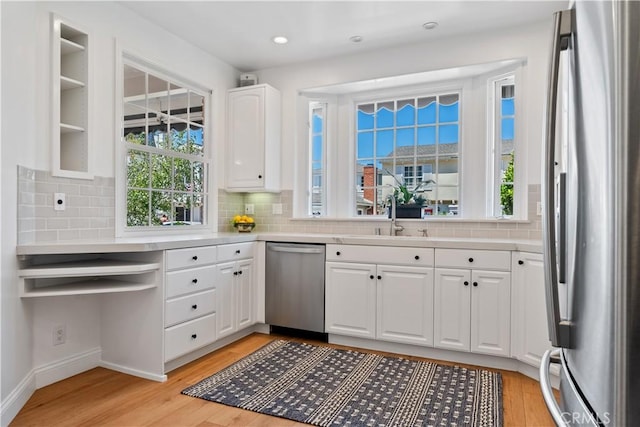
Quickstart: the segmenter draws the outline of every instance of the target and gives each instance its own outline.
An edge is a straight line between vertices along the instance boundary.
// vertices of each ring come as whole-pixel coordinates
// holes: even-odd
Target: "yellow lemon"
[[[254,223],[254,219],[250,217],[248,217],[247,220],[248,223]]]
[[[247,222],[248,218],[246,215],[244,215],[241,217],[241,221],[243,222]]]
[[[236,215],[233,217],[233,221],[235,222],[239,222],[243,219],[242,218],[240,215]]]

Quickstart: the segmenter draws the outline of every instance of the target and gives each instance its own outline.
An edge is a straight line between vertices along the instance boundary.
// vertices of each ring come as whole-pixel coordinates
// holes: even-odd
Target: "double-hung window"
[[[458,211],[460,188],[459,172],[461,151],[460,146],[461,136],[460,91],[356,103],[356,121],[355,211],[360,215],[384,215],[387,211],[389,197],[397,186],[403,185],[418,198],[425,200],[426,213],[436,215],[455,215]]]
[[[494,166],[492,191],[493,195],[493,216],[497,217],[514,215],[514,201],[515,129],[515,84],[513,75],[493,81],[494,101],[493,142],[493,162]]]
[[[327,104],[319,102],[311,102],[309,110],[309,161],[310,169],[309,184],[310,192],[308,202],[308,209],[310,214],[314,216],[326,215],[327,194],[326,189],[326,118]]]
[[[154,227],[165,229],[172,227],[186,225],[197,227],[206,224],[208,193],[207,177],[209,164],[206,154],[208,150],[206,114],[209,96],[207,92],[163,75],[158,71],[126,59],[123,68],[122,141],[126,155],[125,175],[126,195],[124,221],[126,230],[142,230]]]

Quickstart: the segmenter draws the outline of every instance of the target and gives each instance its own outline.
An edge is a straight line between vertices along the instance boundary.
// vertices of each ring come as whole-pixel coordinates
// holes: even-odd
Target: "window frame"
[[[307,160],[308,170],[308,189],[307,212],[307,216],[314,216],[323,217],[327,215],[327,139],[327,118],[328,106],[326,101],[309,101],[308,126],[309,130],[308,145],[308,156]],[[322,174],[320,186],[322,190],[320,200],[321,204],[320,213],[315,213],[313,209],[313,191],[314,187],[313,158],[313,139],[315,135],[313,127],[313,112],[319,109],[322,111],[322,128],[321,132],[322,140],[322,152],[321,156]]]
[[[215,185],[215,170],[212,159],[213,146],[212,139],[212,90],[167,70],[166,68],[139,55],[123,50],[117,45],[116,49],[115,120],[115,223],[116,237],[129,237],[155,235],[188,234],[201,234],[205,232],[211,232],[213,226],[217,226],[217,193]],[[124,139],[123,131],[124,127],[123,117],[124,109],[124,79],[123,75],[125,65],[129,65],[156,77],[178,85],[183,88],[194,91],[203,98],[204,107],[203,116],[204,123],[203,128],[202,156],[194,154],[185,154],[174,151],[159,149],[145,145],[128,143]],[[202,217],[204,223],[186,226],[164,226],[160,225],[138,226],[127,226],[128,169],[127,162],[128,154],[131,149],[141,152],[152,154],[168,155],[172,158],[201,162],[204,170],[203,187],[204,204]],[[174,192],[175,188],[166,191]]]

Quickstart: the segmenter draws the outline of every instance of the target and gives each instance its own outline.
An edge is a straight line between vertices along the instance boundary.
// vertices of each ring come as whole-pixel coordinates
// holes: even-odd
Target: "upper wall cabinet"
[[[72,178],[89,179],[93,178],[90,162],[89,131],[89,97],[90,91],[89,46],[89,37],[88,33],[54,15],[52,15],[52,108],[52,175]]]
[[[280,92],[269,85],[264,84],[233,89],[228,92],[228,98],[227,151],[229,156],[227,166],[227,190],[239,192],[265,191],[276,192],[280,191],[281,99]]]

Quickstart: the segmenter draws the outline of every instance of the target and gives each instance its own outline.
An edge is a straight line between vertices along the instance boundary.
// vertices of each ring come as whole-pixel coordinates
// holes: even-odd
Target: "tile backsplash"
[[[244,205],[249,203],[254,205],[254,217],[256,221],[256,231],[271,232],[331,233],[340,234],[363,234],[373,235],[379,227],[381,234],[389,234],[389,221],[370,219],[360,221],[348,220],[330,220],[317,218],[309,219],[292,219],[293,193],[290,189],[277,193],[229,193],[220,189],[218,195],[219,206],[218,231],[233,231],[231,220],[233,216],[244,212]],[[541,200],[541,185],[528,185],[528,221],[496,220],[488,220],[436,219],[424,221],[418,220],[397,220],[405,228],[400,235],[420,236],[426,227],[429,237],[495,238],[528,239],[540,240],[542,233],[541,217],[536,212],[537,203]],[[273,214],[273,204],[281,204],[283,214]]]
[[[30,169],[22,166],[18,166],[18,244],[75,240],[85,240],[113,238],[115,234],[115,178],[96,177],[92,180],[83,180],[55,177],[48,171]],[[63,211],[54,211],[54,193],[65,193],[66,207]]]
[[[50,172],[18,166],[18,244],[76,240],[108,239],[115,237],[115,178],[95,177],[92,181],[53,177]],[[270,232],[282,232],[374,235],[379,228],[381,234],[389,234],[389,221],[384,219],[377,220],[368,218],[362,220],[292,219],[293,191],[287,190],[277,193],[230,193],[220,189],[218,193],[218,232],[234,232],[231,222],[232,216],[243,213],[245,204],[253,204],[257,231]],[[529,221],[491,220],[479,221],[455,219],[411,220],[397,220],[405,228],[400,235],[420,236],[425,228],[429,237],[541,239],[542,231],[541,217],[536,215],[536,205],[541,199],[541,185],[529,185],[528,190]],[[64,211],[54,211],[54,193],[65,193],[67,206]],[[273,214],[273,204],[281,204],[282,214]]]

